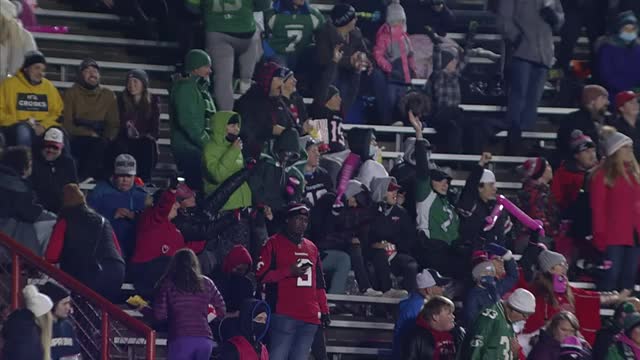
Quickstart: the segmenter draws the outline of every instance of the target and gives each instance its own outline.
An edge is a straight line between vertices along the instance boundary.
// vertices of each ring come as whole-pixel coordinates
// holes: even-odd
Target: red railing
[[[11,261],[11,306],[12,310],[19,308],[21,290],[24,285],[24,281],[21,277],[22,267],[27,264],[67,287],[75,295],[81,296],[88,302],[98,308],[101,324],[99,328],[100,336],[100,359],[107,360],[111,358],[109,352],[111,341],[110,337],[111,331],[111,321],[116,320],[128,329],[143,337],[146,341],[145,358],[149,360],[155,360],[155,348],[156,336],[155,331],[144,323],[130,316],[121,309],[104,298],[69,275],[47,262],[42,258],[36,255],[30,250],[9,237],[5,233],[0,233],[0,246],[10,253]]]

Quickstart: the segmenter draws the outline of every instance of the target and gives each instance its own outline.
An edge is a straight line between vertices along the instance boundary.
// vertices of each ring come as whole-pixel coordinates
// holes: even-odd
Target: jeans
[[[319,325],[307,323],[284,315],[274,314],[271,319],[270,326],[271,334],[269,354],[271,360],[296,360],[307,359],[317,330]]]
[[[345,294],[346,281],[351,267],[351,260],[348,254],[342,251],[336,250],[324,250],[323,253],[322,263],[324,272],[332,274],[331,278],[330,287],[327,293],[334,294]]]
[[[608,246],[605,251],[605,255],[606,259],[612,261],[612,265],[610,269],[603,271],[602,275],[598,284],[598,291],[609,291],[625,289],[633,290],[635,283],[638,266],[638,259],[640,255],[640,246]]]
[[[365,264],[365,260],[362,253],[362,247],[359,245],[352,245],[350,249],[351,263],[352,268],[354,272],[360,291],[363,292],[372,287],[371,283],[369,279],[369,275]]]
[[[29,123],[25,121],[21,121],[11,126],[3,128],[3,132],[5,136],[7,146],[25,146],[30,148],[32,146],[35,133]]]
[[[416,277],[418,270],[418,265],[414,258],[406,254],[399,253],[389,262],[387,252],[382,249],[373,249],[371,261],[372,261],[376,274],[376,279],[378,284],[377,289],[381,291],[385,292],[391,289],[392,285],[390,276],[393,271],[393,274],[403,276],[403,280],[402,287],[409,292],[415,291],[416,286]]]
[[[187,185],[196,192],[203,192],[202,152],[178,152],[174,151],[173,153],[174,159],[179,170],[181,171]]]
[[[168,351],[167,360],[209,360],[212,352],[214,343],[212,339],[205,337],[185,336],[181,336],[174,339],[170,339],[168,342]]]
[[[316,332],[312,346],[311,350],[314,360],[328,360],[328,356],[326,351],[326,347],[325,330],[323,327],[319,326]]]
[[[506,117],[509,127],[509,146],[512,152],[517,152],[520,146],[522,130],[528,130],[534,127],[537,119],[537,108],[542,96],[548,70],[544,65],[531,62],[514,57],[511,64],[511,74],[508,98]]]

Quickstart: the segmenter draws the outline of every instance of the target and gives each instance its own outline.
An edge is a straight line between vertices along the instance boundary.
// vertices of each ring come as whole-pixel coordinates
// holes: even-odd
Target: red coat
[[[590,197],[592,212],[593,245],[600,251],[604,251],[609,246],[632,246],[634,242],[634,229],[640,233],[640,186],[630,173],[628,181],[622,176],[617,179],[611,188],[604,183],[604,170],[598,170],[594,175],[590,184]]]
[[[157,205],[144,211],[138,221],[135,250],[130,262],[135,263],[145,263],[163,256],[173,256],[177,250],[185,247],[185,242],[181,233],[169,219],[168,216],[172,208],[176,201],[175,194],[169,191],[165,191],[162,195]]]
[[[586,173],[578,169],[572,163],[563,162],[559,168],[555,171],[551,186],[551,191],[559,210],[562,212],[566,211],[573,202],[575,202],[581,189],[582,189]]]

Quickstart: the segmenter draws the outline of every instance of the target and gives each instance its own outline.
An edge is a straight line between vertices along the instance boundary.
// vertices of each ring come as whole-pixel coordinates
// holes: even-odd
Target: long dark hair
[[[124,111],[128,113],[133,112],[140,114],[146,119],[151,112],[151,95],[147,87],[144,85],[139,103],[136,103],[134,97],[129,91],[125,83],[125,88],[122,94],[122,100]]]
[[[171,280],[178,289],[184,292],[195,293],[204,291],[203,284],[203,280],[198,259],[195,253],[190,249],[185,248],[177,251],[172,258],[170,263],[165,273],[161,278],[157,284],[160,285],[167,280]]]

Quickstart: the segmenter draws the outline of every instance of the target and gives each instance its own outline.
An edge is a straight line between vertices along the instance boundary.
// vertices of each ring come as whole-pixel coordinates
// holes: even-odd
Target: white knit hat
[[[536,300],[534,295],[529,291],[522,288],[518,288],[511,294],[507,300],[507,304],[513,309],[517,311],[521,312],[525,314],[531,314],[535,313],[536,304]]]
[[[632,145],[633,143],[632,139],[625,135],[619,132],[614,132],[602,139],[601,144],[606,156],[610,156],[617,152],[621,147],[628,145]]]
[[[487,169],[484,169],[480,181],[480,183],[495,183],[496,181],[495,174],[491,171]]]
[[[392,0],[390,4],[387,6],[386,21],[387,24],[394,24],[398,23],[402,21],[406,21],[406,16],[405,12],[403,8],[400,4],[400,0]]]
[[[36,286],[32,285],[26,285],[22,291],[23,293],[26,308],[32,312],[36,317],[40,317],[50,311],[53,307],[53,303],[49,297],[39,292]]]

